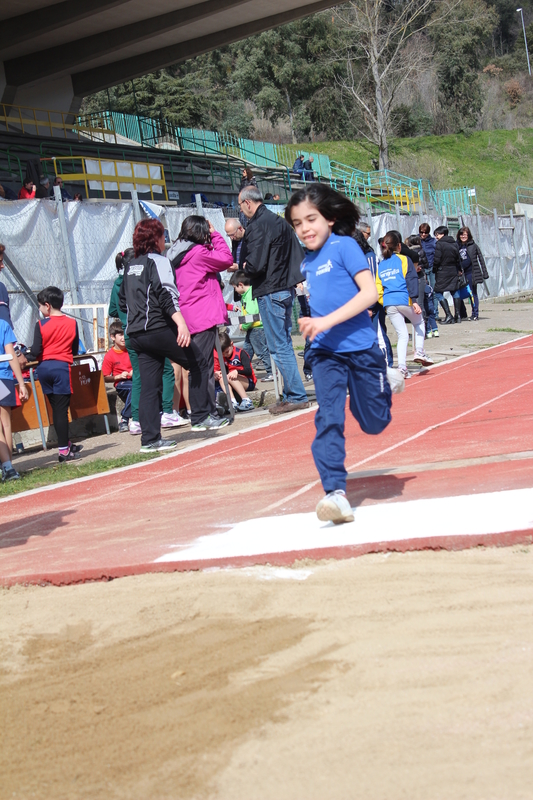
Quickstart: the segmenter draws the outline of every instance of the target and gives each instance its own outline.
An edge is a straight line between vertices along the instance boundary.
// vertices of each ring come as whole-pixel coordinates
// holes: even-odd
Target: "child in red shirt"
[[[44,318],[36,323],[33,342],[30,352],[32,357],[39,360],[37,375],[43,391],[47,396],[53,411],[53,422],[58,438],[59,453],[58,462],[70,462],[80,458],[81,445],[74,445],[69,438],[69,430],[68,413],[72,391],[70,375],[70,369],[74,355],[78,354],[79,338],[76,320],[61,313],[64,297],[63,292],[58,287],[50,286],[41,291],[37,296],[40,311]]]
[[[237,411],[246,412],[254,409],[253,403],[246,395],[246,391],[254,391],[256,384],[256,377],[248,354],[244,349],[236,348],[227,333],[221,333],[220,342],[229,385],[232,402]],[[217,354],[215,350],[214,356],[215,362],[215,378],[222,387],[223,381]],[[235,397],[239,397],[239,403]]]
[[[133,372],[130,357],[126,348],[124,333],[122,323],[117,320],[110,325],[109,331],[113,346],[105,355],[102,365],[102,372],[106,382],[113,382],[118,395],[124,403],[119,426],[119,432],[127,432],[129,420],[131,415],[132,376]]]

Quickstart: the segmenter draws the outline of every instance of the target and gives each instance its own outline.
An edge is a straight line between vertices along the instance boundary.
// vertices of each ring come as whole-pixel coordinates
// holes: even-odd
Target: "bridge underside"
[[[329,0],[309,3],[308,0],[210,0],[195,3],[190,0],[91,0],[64,0],[60,2],[45,0],[0,0],[0,18],[2,30],[2,60],[0,64],[0,102],[76,113],[83,97],[108,87],[168,66],[335,5]]]

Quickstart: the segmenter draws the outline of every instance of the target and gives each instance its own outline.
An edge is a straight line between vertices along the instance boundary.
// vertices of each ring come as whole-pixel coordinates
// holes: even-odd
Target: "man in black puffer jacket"
[[[295,286],[304,280],[299,268],[304,258],[304,253],[292,229],[284,219],[271,212],[264,206],[262,196],[257,187],[247,186],[240,191],[239,204],[241,211],[249,220],[247,225],[240,256],[246,275],[250,277],[253,299],[257,299],[269,351],[273,360],[284,378],[283,401],[269,408],[274,415],[309,407],[309,402],[299,373],[291,339],[292,307],[295,295]]]
[[[458,293],[459,273],[461,269],[461,263],[458,246],[454,239],[448,235],[448,228],[444,226],[439,226],[434,231],[437,241],[434,254],[433,269],[436,277],[434,290],[436,298],[442,307],[446,315],[443,324],[450,324],[460,319],[460,299],[454,295]],[[451,315],[448,303],[442,294],[446,291],[450,292],[454,298],[454,304],[455,318]]]

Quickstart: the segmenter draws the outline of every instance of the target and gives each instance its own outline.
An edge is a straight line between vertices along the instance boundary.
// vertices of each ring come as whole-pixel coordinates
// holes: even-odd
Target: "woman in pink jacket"
[[[215,388],[213,352],[215,347],[216,327],[228,323],[226,308],[221,289],[219,274],[233,265],[233,254],[222,237],[204,217],[192,215],[184,220],[178,238],[169,250],[168,256],[175,271],[177,287],[180,295],[179,302],[181,311],[191,335],[191,347],[199,349],[208,362],[210,372],[209,389],[210,414],[215,414]]]

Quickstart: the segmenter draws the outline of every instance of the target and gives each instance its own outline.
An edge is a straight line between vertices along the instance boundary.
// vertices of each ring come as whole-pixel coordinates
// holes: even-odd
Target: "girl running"
[[[308,251],[301,268],[306,278],[310,297],[311,317],[299,318],[301,334],[311,340],[310,359],[319,408],[315,417],[316,434],[312,447],[312,453],[326,495],[317,505],[318,519],[338,524],[355,520],[352,509],[346,496],[345,441],[344,433],[346,395],[349,388],[350,411],[366,434],[380,434],[391,421],[391,388],[388,381],[394,382],[394,391],[402,391],[404,382],[396,370],[387,370],[385,358],[377,343],[376,336],[368,310],[377,300],[377,289],[366,258],[352,236],[360,216],[353,203],[326,185],[312,184],[293,194],[287,206],[285,216]]]
[[[424,353],[425,327],[421,309],[418,303],[419,288],[417,272],[409,256],[400,255],[401,241],[394,232],[388,232],[383,238],[381,245],[383,260],[378,264],[376,280],[379,297],[398,336],[397,348],[398,368],[406,380],[411,377],[406,365],[408,340],[409,338],[405,318],[412,322],[415,332],[415,356],[414,361],[424,366],[432,365],[434,362]]]

